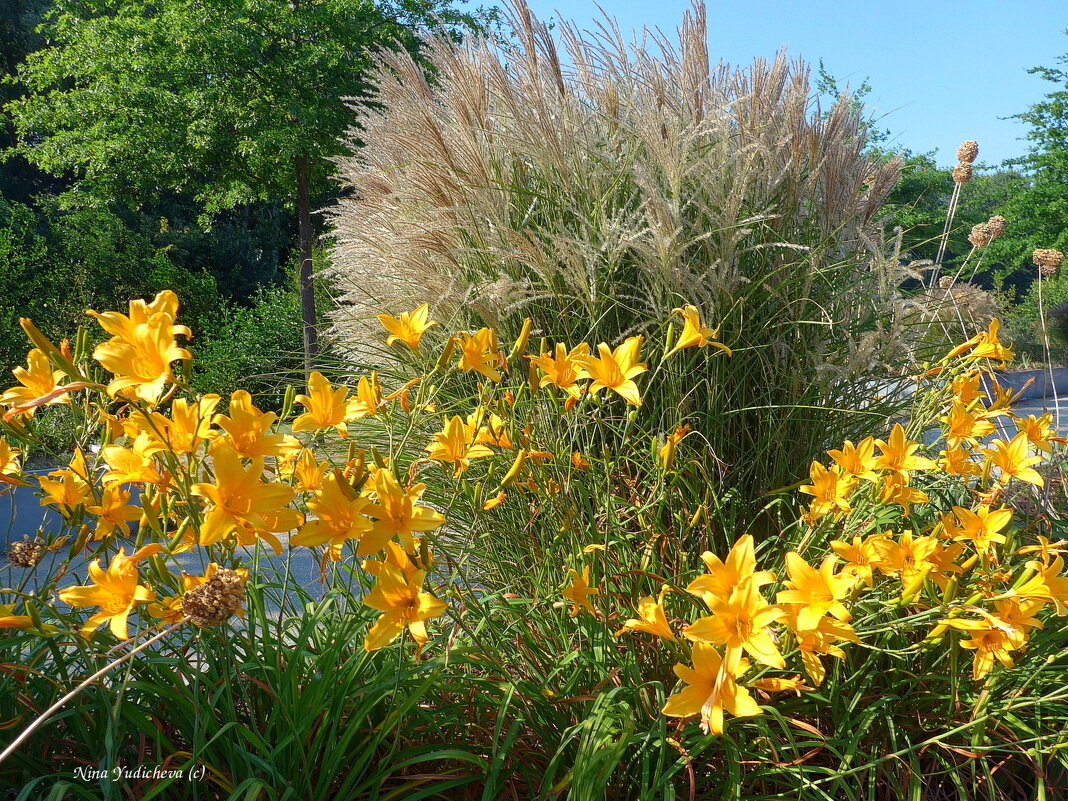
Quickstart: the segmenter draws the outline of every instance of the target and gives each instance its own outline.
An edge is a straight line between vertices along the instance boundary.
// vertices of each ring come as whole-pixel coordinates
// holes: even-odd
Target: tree
[[[18,131],[17,153],[52,175],[72,174],[78,180],[65,201],[76,204],[126,197],[150,203],[164,192],[191,192],[209,213],[260,200],[289,198],[297,214],[306,367],[311,368],[317,345],[312,269],[313,230],[310,199],[332,170],[329,158],[345,151],[339,140],[353,118],[344,100],[367,95],[365,74],[375,48],[401,46],[418,51],[420,26],[442,28],[456,35],[475,19],[452,8],[452,0],[400,0],[394,3],[348,0],[58,0],[42,27],[50,45],[29,55],[17,72],[27,92],[6,105]]]
[[[997,210],[1008,220],[1008,233],[990,246],[991,256],[1005,264],[1004,277],[1025,275],[1027,280],[1016,281],[1022,285],[1033,279],[1035,267],[1029,261],[1034,248],[1052,248],[1068,251],[1068,52],[1056,59],[1063,67],[1036,67],[1028,71],[1058,86],[1026,111],[1013,117],[1030,125],[1026,138],[1032,143],[1026,156],[1009,163],[1022,169],[1026,177],[1025,185]]]

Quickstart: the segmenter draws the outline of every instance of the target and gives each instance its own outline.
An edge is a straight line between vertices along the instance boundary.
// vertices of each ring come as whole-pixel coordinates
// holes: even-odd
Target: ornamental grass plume
[[[336,160],[346,194],[330,212],[336,236],[328,275],[341,301],[330,317],[343,354],[370,367],[419,358],[406,350],[381,348],[381,312],[394,321],[429,302],[429,314],[444,324],[422,334],[422,347],[448,327],[515,337],[529,317],[536,336],[553,336],[539,357],[556,354],[555,344],[585,341],[615,349],[635,335],[650,340],[674,308],[682,310],[685,335],[641,403],[654,414],[670,414],[682,404],[699,414],[710,444],[703,457],[710,482],[750,500],[797,479],[779,442],[813,455],[821,449],[823,426],[850,428],[860,420],[838,412],[863,396],[868,404],[889,404],[891,397],[871,401],[871,377],[889,372],[889,350],[897,347],[895,296],[874,257],[879,208],[899,175],[900,163],[866,154],[863,118],[848,96],[815,109],[808,65],[782,54],[738,69],[709,61],[704,4],[696,3],[680,27],[679,45],[629,46],[617,32],[599,38],[565,22],[552,32],[519,0],[506,13],[515,36],[507,43],[476,35],[457,41],[429,38],[423,54],[434,66],[432,79],[403,51],[379,53],[373,78],[375,102],[354,104],[353,153]],[[718,364],[697,356],[705,344],[725,350]],[[493,381],[501,366],[490,358],[483,374]],[[651,371],[664,352],[644,354]],[[468,337],[464,350],[479,349]]]

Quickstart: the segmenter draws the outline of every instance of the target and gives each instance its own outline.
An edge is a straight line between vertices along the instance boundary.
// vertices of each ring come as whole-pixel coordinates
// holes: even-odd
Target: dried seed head
[[[1032,257],[1034,264],[1039,267],[1039,271],[1042,276],[1049,276],[1055,274],[1061,265],[1064,259],[1064,255],[1061,251],[1053,249],[1040,248],[1034,250]]]
[[[1005,233],[1007,222],[1003,216],[996,215],[989,218],[987,224],[990,230],[992,240],[1000,237]]]
[[[952,170],[952,177],[954,182],[958,184],[964,184],[970,181],[973,175],[973,169],[971,165],[966,163],[960,163]]]
[[[182,612],[190,618],[193,624],[200,627],[219,625],[240,609],[245,597],[244,582],[242,578],[236,571],[228,569],[220,569],[206,582],[188,591],[183,595],[181,604]]]
[[[43,541],[37,537],[31,540],[28,536],[24,536],[23,540],[10,544],[8,551],[9,562],[14,566],[26,568],[32,568],[40,562],[45,550]]]
[[[947,289],[951,288],[954,284],[954,279],[950,276],[942,276],[939,280],[939,287],[943,289]]]
[[[989,223],[980,223],[972,227],[971,232],[968,238],[970,243],[977,248],[981,248],[987,246],[993,238]]]
[[[958,161],[964,164],[972,164],[978,155],[979,151],[978,143],[973,140],[966,140],[958,147],[957,154]]]

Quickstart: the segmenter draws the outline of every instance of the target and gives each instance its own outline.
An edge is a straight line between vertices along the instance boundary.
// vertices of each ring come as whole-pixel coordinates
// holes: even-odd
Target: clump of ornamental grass
[[[814,102],[808,67],[783,55],[738,69],[709,61],[704,6],[696,3],[680,27],[678,49],[653,33],[640,45],[628,45],[610,25],[598,36],[563,23],[555,36],[520,1],[509,12],[515,40],[427,41],[425,55],[436,66],[432,81],[404,54],[382,53],[374,78],[376,102],[359,106],[352,155],[337,161],[347,192],[331,213],[336,235],[329,276],[340,300],[332,330],[355,363],[388,364],[369,336],[383,307],[394,316],[427,301],[434,317],[458,328],[490,327],[514,337],[528,317],[536,340],[605,342],[614,348],[635,335],[651,336],[673,309],[692,304],[718,327],[718,338],[739,357],[666,368],[644,397],[647,410],[666,421],[680,406],[702,432],[706,476],[722,493],[735,492],[755,511],[764,493],[797,479],[790,455],[810,455],[890,413],[892,405],[875,381],[892,372],[894,294],[879,291],[885,280],[871,244],[880,206],[897,179],[900,164],[864,155],[865,124],[848,96],[823,109]]]

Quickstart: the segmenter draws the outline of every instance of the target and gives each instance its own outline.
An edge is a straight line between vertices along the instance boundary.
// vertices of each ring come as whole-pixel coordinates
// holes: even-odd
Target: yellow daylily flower
[[[423,303],[411,312],[403,312],[399,318],[385,314],[381,314],[376,317],[389,334],[386,340],[387,347],[398,341],[414,351],[418,350],[422,335],[431,327],[439,323],[429,320],[429,304]]]
[[[321,489],[315,492],[307,502],[308,510],[313,517],[305,522],[298,532],[290,538],[291,545],[311,547],[328,544],[327,555],[330,561],[340,561],[344,545],[347,540],[359,540],[371,530],[371,522],[366,516],[369,505],[368,499],[357,495],[349,486],[339,479],[336,471],[325,474]]]
[[[687,717],[700,714],[702,728],[706,733],[721,734],[724,726],[724,711],[738,717],[759,715],[762,711],[748,691],[737,683],[737,679],[750,668],[746,659],[725,660],[714,647],[705,643],[698,642],[693,644],[691,653],[693,668],[679,663],[673,667],[675,673],[687,686],[669,698],[661,713],[670,717]]]
[[[838,465],[828,468],[817,461],[813,461],[810,466],[811,485],[802,485],[798,491],[813,496],[808,516],[811,522],[835,511],[849,512],[851,508],[847,500],[858,482],[857,476],[847,473],[843,475],[842,468]]]
[[[1020,432],[1009,442],[999,439],[992,440],[990,444],[992,448],[982,450],[992,464],[1000,469],[999,483],[1006,484],[1012,478],[1039,486],[1044,486],[1044,478],[1030,466],[1042,462],[1041,457],[1028,455],[1028,440],[1026,432]]]
[[[692,305],[688,305],[683,308],[672,309],[672,313],[679,314],[683,317],[684,322],[682,331],[672,350],[666,354],[666,358],[683,349],[694,347],[702,348],[710,345],[721,350],[731,357],[732,353],[728,347],[713,339],[718,335],[718,329],[705,328],[701,321],[699,309]]]
[[[498,346],[495,329],[489,328],[482,328],[473,335],[467,332],[460,332],[458,343],[460,350],[460,355],[456,366],[463,372],[475,371],[496,382],[501,380],[502,376],[498,368],[503,367],[505,363],[505,359]]]
[[[0,405],[15,407],[9,414],[13,416],[23,414],[28,417],[32,417],[37,407],[43,405],[70,404],[70,398],[60,385],[65,373],[56,369],[45,353],[37,349],[31,349],[27,357],[27,367],[16,367],[12,372],[20,385],[7,389],[0,397]]]
[[[785,668],[785,663],[768,628],[770,624],[783,616],[783,610],[769,604],[758,592],[751,575],[736,586],[727,600],[713,599],[710,604],[711,615],[699,618],[681,632],[685,637],[693,641],[725,646],[728,654],[744,651],[760,663],[779,669]]]
[[[335,429],[341,437],[347,437],[346,421],[349,417],[349,388],[345,386],[335,387],[318,371],[311,373],[308,382],[308,395],[298,394],[294,400],[305,407],[307,411],[296,418],[292,426],[292,432],[313,432],[329,428]]]
[[[117,445],[109,445],[102,448],[101,457],[110,468],[101,479],[105,486],[128,483],[137,483],[160,484],[165,482],[165,476],[157,467],[153,455],[164,448],[149,436],[147,432],[141,432],[129,448]]]
[[[844,660],[845,652],[836,643],[845,641],[852,642],[859,642],[859,638],[849,624],[827,616],[820,617],[814,627],[803,628],[798,625],[798,615],[803,606],[791,604],[784,606],[785,616],[782,621],[794,634],[805,672],[817,687],[821,685],[826,675],[826,669],[819,656],[827,655]]]
[[[212,422],[224,430],[225,435],[213,441],[213,451],[219,449],[215,446],[225,446],[250,459],[272,456],[276,457],[284,455],[288,438],[282,434],[271,434],[267,433],[278,417],[274,412],[263,412],[254,405],[250,394],[245,389],[232,392],[228,414],[216,414]],[[300,445],[296,443],[298,450]]]
[[[840,468],[842,473],[854,476],[858,479],[874,482],[878,482],[878,475],[875,471],[877,461],[874,454],[875,444],[875,439],[870,436],[862,440],[855,446],[848,439],[844,443],[842,449],[829,450],[828,454]]]
[[[0,483],[13,484],[24,486],[30,486],[19,477],[21,470],[19,459],[21,452],[2,437],[0,437]]]
[[[911,531],[905,531],[895,540],[888,537],[878,540],[875,545],[880,554],[879,569],[885,575],[899,577],[906,595],[916,587],[916,583],[922,581],[934,567],[931,557],[939,546],[937,538],[929,536],[914,537]]]
[[[421,591],[426,570],[416,570],[409,575],[389,561],[380,564],[376,585],[363,599],[364,604],[383,613],[369,631],[364,642],[364,648],[368,651],[378,650],[388,645],[400,635],[406,625],[420,649],[429,639],[424,621],[442,615],[448,608],[447,604],[429,593]]]
[[[904,428],[899,422],[893,428],[890,436],[887,441],[877,440],[875,444],[880,448],[881,452],[876,461],[875,469],[887,470],[899,473],[903,478],[907,479],[911,471],[920,471],[936,469],[937,465],[929,459],[915,454],[920,446],[919,442],[913,442],[907,439]]]
[[[1015,424],[1019,432],[1024,433],[1031,444],[1038,450],[1047,453],[1051,453],[1053,448],[1052,444],[1068,442],[1064,437],[1053,436],[1053,415],[1050,411],[1040,416],[1030,415],[1026,418],[1020,417],[1015,418]]]
[[[1007,362],[1012,360],[1013,352],[1001,344],[999,338],[1000,321],[995,318],[990,323],[987,331],[980,332],[970,339],[952,349],[944,359],[950,359],[972,351],[967,356],[972,359],[987,358],[994,360]]]
[[[882,477],[879,499],[882,504],[899,504],[906,515],[910,513],[911,504],[926,503],[929,499],[925,492],[908,485],[908,478],[899,473],[892,473]]]
[[[617,638],[626,632],[644,632],[675,643],[677,638],[669,625],[663,605],[664,596],[669,588],[663,587],[658,598],[647,596],[640,599],[637,606],[638,618],[631,618],[625,621],[622,628],[614,633]]]
[[[966,632],[970,635],[970,639],[959,642],[962,647],[974,651],[972,678],[977,681],[985,677],[990,671],[996,659],[1007,668],[1011,668],[1014,663],[1010,652],[1018,649],[1022,645],[1013,635],[1017,631],[992,615],[986,614],[983,620],[957,618],[943,619],[941,624]]]
[[[979,371],[971,371],[954,379],[951,384],[951,389],[956,403],[968,405],[985,394],[982,389],[980,383],[981,377]]]
[[[39,476],[37,480],[41,489],[45,494],[40,502],[42,506],[55,505],[63,516],[69,517],[77,506],[86,504],[93,500],[92,489],[86,481],[73,470],[60,470],[51,472],[48,476]]]
[[[971,457],[974,452],[960,447],[948,447],[941,452],[938,466],[946,475],[975,476],[981,475],[981,468]]]
[[[101,625],[108,621],[112,635],[121,640],[128,639],[128,616],[136,604],[151,602],[156,598],[153,591],[138,584],[137,561],[163,549],[157,543],[126,556],[123,548],[114,556],[106,572],[101,568],[99,559],[94,560],[88,569],[92,584],[65,588],[58,591],[60,600],[76,608],[90,606],[101,607],[101,611],[91,616],[81,628],[81,633],[87,637]]]
[[[432,508],[416,505],[427,485],[420,483],[404,489],[394,474],[389,470],[376,470],[374,485],[374,503],[367,507],[365,514],[375,518],[368,533],[360,541],[358,554],[364,556],[381,550],[389,540],[397,537],[404,548],[410,553],[415,553],[417,540],[412,534],[435,530],[445,523],[445,517]]]
[[[129,523],[140,518],[143,511],[138,507],[129,503],[132,493],[116,485],[103,487],[100,504],[88,505],[85,511],[99,518],[93,539],[99,540],[114,535],[119,532],[121,536],[128,537],[130,533]]]
[[[640,362],[640,350],[643,340],[643,336],[632,336],[626,340],[613,351],[605,342],[598,346],[599,357],[577,355],[573,359],[584,367],[593,380],[588,389],[591,394],[596,394],[602,389],[607,388],[617,393],[631,405],[640,405],[641,399],[637,386],[633,380],[638,375],[648,370],[647,364]]]
[[[975,409],[959,403],[953,403],[946,415],[939,419],[946,428],[945,439],[948,447],[955,448],[964,443],[971,445],[977,444],[978,440],[994,432],[995,426],[990,418],[1003,412],[988,413],[985,409]]]
[[[746,579],[751,578],[755,586],[762,586],[775,580],[775,574],[770,571],[756,571],[755,546],[753,537],[749,534],[740,536],[731,549],[725,561],[721,561],[715,554],[706,551],[700,555],[708,572],[694,579],[686,588],[687,592],[702,598],[708,603],[718,598],[725,601],[729,599],[736,586]]]
[[[1017,554],[1038,553],[1043,564],[1048,564],[1053,556],[1066,552],[1064,547],[1068,546],[1068,540],[1052,541],[1043,535],[1038,535],[1038,544],[1019,547],[1016,551]]]
[[[1068,577],[1062,575],[1065,560],[1058,554],[1050,563],[1034,561],[1028,563],[1028,567],[1036,573],[1013,591],[1017,597],[1045,602],[1054,603],[1058,617],[1068,615]]]
[[[996,543],[1004,543],[1007,538],[1000,531],[1009,524],[1014,510],[1007,508],[992,510],[983,503],[974,511],[958,506],[952,506],[952,512],[942,516],[942,522],[947,535],[954,539],[972,542],[978,551],[987,552],[992,551]]]
[[[544,374],[538,379],[537,387],[555,386],[565,391],[571,398],[578,399],[584,390],[577,382],[590,377],[579,361],[579,357],[589,356],[590,349],[588,343],[582,343],[569,351],[563,343],[557,343],[553,353],[543,353],[537,356],[527,356],[533,366],[537,367]]]
[[[172,402],[169,417],[157,412],[146,412],[134,407],[125,425],[126,434],[135,440],[142,431],[151,437],[160,447],[171,451],[177,455],[193,453],[205,442],[209,442],[218,435],[211,427],[213,416],[221,397],[215,394],[208,394],[193,403],[181,397]]]
[[[362,376],[358,382],[355,394],[348,404],[346,412],[348,421],[354,421],[375,415],[383,402],[376,372],[372,372],[371,376]]]
[[[813,629],[818,626],[820,618],[828,614],[840,621],[847,622],[851,619],[851,614],[841,602],[853,588],[854,580],[849,574],[835,572],[835,555],[827,554],[818,570],[813,568],[796,551],[786,553],[786,566],[790,578],[786,583],[787,590],[779,591],[776,598],[780,604],[797,604],[797,626],[801,629]]]
[[[840,572],[845,575],[851,575],[858,581],[869,587],[873,585],[873,568],[879,567],[883,560],[879,544],[886,539],[888,532],[880,534],[874,534],[864,538],[853,536],[851,542],[832,540],[830,545],[835,554],[845,562]]]
[[[802,692],[814,690],[813,688],[806,685],[799,675],[790,678],[784,677],[768,677],[752,681],[748,686],[766,692],[794,692],[799,698]]]
[[[475,427],[467,424],[458,416],[453,416],[444,426],[442,431],[434,434],[434,441],[425,447],[429,459],[453,464],[455,468],[454,476],[457,477],[469,467],[470,460],[493,455],[493,451],[485,445],[474,444],[477,434]]]
[[[237,543],[242,546],[254,545],[258,537],[264,539],[278,556],[282,551],[281,544],[275,534],[295,530],[302,522],[302,516],[296,511],[287,507],[296,494],[291,487],[278,483],[261,482],[264,466],[262,457],[254,458],[248,468],[244,467],[237,452],[230,449],[221,449],[213,454],[215,483],[197,483],[191,489],[192,494],[210,502],[198,533],[201,546],[209,545],[236,534]]]
[[[174,361],[193,359],[189,351],[178,346],[174,336],[181,334],[189,337],[189,328],[174,323],[178,308],[178,298],[172,291],[160,292],[152,302],[147,304],[142,300],[131,301],[129,317],[117,312],[100,313],[88,311],[108,333],[113,334],[111,339],[95,348],[92,357],[115,376],[106,389],[112,397],[131,394],[153,406],[158,401],[167,383],[173,382],[174,377],[171,366]]]
[[[599,589],[590,587],[589,580],[590,566],[585,566],[581,575],[574,569],[569,570],[568,579],[570,585],[563,590],[562,594],[573,606],[570,617],[576,617],[579,613],[580,609],[584,609],[592,615],[596,616],[596,612],[588,597],[601,593]]]

